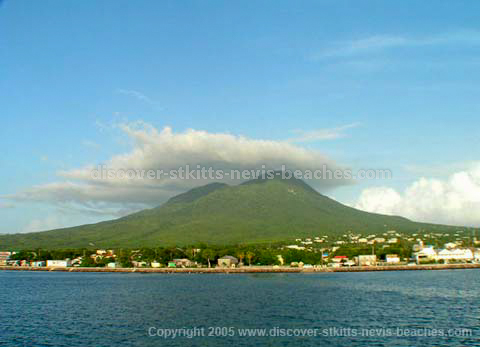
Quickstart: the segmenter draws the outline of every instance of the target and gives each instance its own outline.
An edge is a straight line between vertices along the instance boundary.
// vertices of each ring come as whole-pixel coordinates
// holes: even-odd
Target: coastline
[[[84,267],[34,267],[12,266],[0,266],[0,270],[21,271],[83,272],[134,273],[158,273],[162,274],[183,273],[196,273],[200,274],[219,273],[229,274],[268,273],[320,273],[343,272],[358,272],[381,271],[395,271],[436,270],[469,269],[476,269],[480,268],[480,264],[438,264],[436,265],[421,265],[409,266],[405,265],[379,266],[345,267],[335,268],[302,268],[263,266],[246,266],[238,268],[222,268],[218,267],[212,268],[106,268]]]

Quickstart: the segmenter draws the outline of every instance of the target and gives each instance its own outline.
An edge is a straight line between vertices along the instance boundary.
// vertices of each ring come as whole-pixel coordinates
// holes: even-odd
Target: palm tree
[[[254,255],[254,253],[250,251],[247,251],[246,256],[249,262],[249,266],[251,266],[251,260],[253,259]]]
[[[238,251],[236,254],[238,258],[240,263],[243,263],[243,259],[245,258],[245,254],[244,251]]]

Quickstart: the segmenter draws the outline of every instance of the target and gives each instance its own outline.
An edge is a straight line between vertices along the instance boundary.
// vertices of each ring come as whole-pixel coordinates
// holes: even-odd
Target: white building
[[[386,262],[390,264],[400,263],[400,257],[396,254],[387,254],[386,257]]]
[[[67,260],[47,260],[46,262],[46,266],[49,267],[69,267],[71,266],[71,262],[68,258]]]
[[[423,248],[419,251],[414,254],[415,258],[417,263],[424,261],[428,261],[435,260],[437,254],[432,245],[429,247],[425,247]]]
[[[469,249],[443,249],[438,252],[436,256],[436,261],[442,260],[446,261],[453,260],[460,260],[469,261],[474,259],[474,257],[473,252]]]

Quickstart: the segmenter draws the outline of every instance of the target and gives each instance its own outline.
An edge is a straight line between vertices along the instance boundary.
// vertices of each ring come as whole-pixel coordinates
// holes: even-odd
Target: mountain
[[[289,240],[299,237],[309,237],[321,235],[341,235],[350,230],[358,232],[374,234],[383,233],[386,229],[414,233],[421,229],[435,232],[453,232],[458,227],[413,222],[405,218],[364,212],[344,205],[317,192],[302,180],[274,178],[276,179],[256,179],[234,186],[218,183],[209,184],[176,196],[158,207],[141,211],[118,219],[94,224],[34,233],[7,235],[0,236],[0,249],[43,248],[83,248],[93,244],[97,247],[169,246],[202,243],[223,244],[252,243]]]

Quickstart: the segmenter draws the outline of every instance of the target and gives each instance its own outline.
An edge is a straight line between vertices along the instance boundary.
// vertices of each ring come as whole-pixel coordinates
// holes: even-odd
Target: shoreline
[[[412,266],[404,265],[347,267],[333,268],[301,268],[281,267],[275,268],[272,266],[246,266],[238,268],[142,268],[106,268],[84,267],[33,267],[11,266],[0,266],[0,270],[21,271],[41,271],[68,272],[129,273],[158,273],[162,274],[183,273],[197,273],[201,274],[222,273],[227,274],[270,273],[322,273],[345,272],[360,272],[383,271],[411,271],[466,269],[480,269],[480,264],[440,264],[436,265],[418,265]]]

